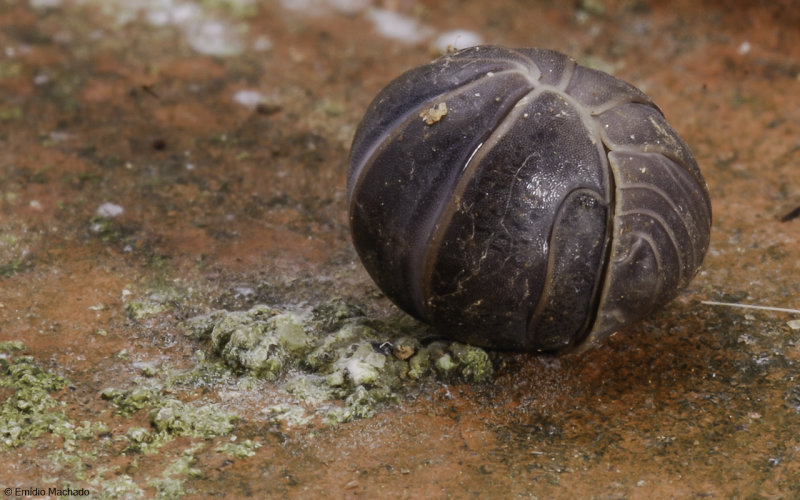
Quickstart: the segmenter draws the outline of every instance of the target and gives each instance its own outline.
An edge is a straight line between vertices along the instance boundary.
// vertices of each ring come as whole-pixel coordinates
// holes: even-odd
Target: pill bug
[[[352,238],[359,257],[375,282],[400,308],[453,339],[491,348],[556,352],[594,345],[665,304],[690,282],[702,262],[710,241],[711,209],[707,187],[692,153],[648,96],[631,85],[552,50],[478,46],[456,52],[409,71],[392,81],[375,97],[357,129],[351,148],[347,193]]]

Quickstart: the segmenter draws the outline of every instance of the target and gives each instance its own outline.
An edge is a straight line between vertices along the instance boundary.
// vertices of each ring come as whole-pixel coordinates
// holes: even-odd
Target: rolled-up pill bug
[[[648,96],[631,85],[552,50],[477,46],[446,55],[394,79],[374,98],[357,130],[352,144],[347,190],[352,239],[365,268],[384,293],[406,312],[436,328],[443,336],[481,346],[503,349],[556,352],[593,345],[664,305],[689,283],[702,262],[710,241],[711,209],[707,187],[692,153]]]

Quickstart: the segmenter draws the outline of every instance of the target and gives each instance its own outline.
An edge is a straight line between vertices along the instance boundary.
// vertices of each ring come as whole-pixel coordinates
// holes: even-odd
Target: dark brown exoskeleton
[[[581,66],[563,54],[548,50],[478,46],[450,54],[401,75],[376,96],[358,128],[352,146],[347,190],[353,242],[366,268],[378,285],[398,306],[451,338],[483,346],[519,350],[561,351],[594,344],[666,303],[688,284],[700,266],[709,244],[711,209],[707,188],[693,155],[648,96],[636,88],[605,73]]]

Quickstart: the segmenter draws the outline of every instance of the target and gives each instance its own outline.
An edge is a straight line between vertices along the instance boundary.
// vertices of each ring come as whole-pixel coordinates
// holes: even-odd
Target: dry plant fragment
[[[770,306],[765,306],[749,304],[734,303],[711,301],[701,301],[702,304],[716,306],[721,306],[738,308],[762,310],[776,312],[782,312],[796,314],[800,314],[800,309],[783,308]]]

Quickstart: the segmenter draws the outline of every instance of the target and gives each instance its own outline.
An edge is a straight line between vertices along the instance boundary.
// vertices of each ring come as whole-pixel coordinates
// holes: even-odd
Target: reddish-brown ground
[[[779,220],[800,204],[800,10],[793,2],[596,0],[583,2],[453,1],[372,1],[373,5],[406,14],[437,33],[453,29],[474,30],[489,44],[550,47],[606,67],[647,91],[694,150],[710,188],[714,214],[712,241],[703,269],[686,292],[654,317],[587,353],[556,358],[498,353],[491,385],[436,384],[370,418],[335,426],[284,428],[264,423],[255,404],[205,391],[242,417],[235,434],[263,444],[251,458],[226,460],[206,445],[192,463],[200,473],[184,479],[184,492],[193,496],[466,498],[563,497],[630,498],[735,497],[794,498],[800,496],[800,331],[788,325],[793,315],[717,308],[699,303],[704,299],[800,308],[800,219]],[[237,55],[205,55],[191,46],[181,25],[149,23],[145,7],[123,20],[113,2],[45,2],[9,0],[0,3],[0,211],[0,341],[19,340],[42,367],[67,377],[73,385],[56,396],[70,420],[106,421],[112,436],[148,424],[146,415],[115,416],[98,394],[107,386],[123,387],[140,372],[140,363],[188,365],[197,345],[178,328],[180,320],[211,307],[235,306],[235,286],[253,287],[263,302],[290,303],[337,294],[357,298],[379,315],[392,310],[362,269],[349,242],[344,199],[349,142],[362,113],[376,92],[399,73],[431,59],[430,38],[411,45],[377,35],[363,7],[346,14],[319,0],[294,10],[279,2],[198,2],[194,5],[230,22],[243,43]],[[149,496],[155,493],[148,481],[190,446],[182,437],[153,454],[129,454],[111,445],[98,457],[83,457],[87,467],[117,471],[98,476],[52,462],[61,438],[45,434],[41,439],[0,453],[0,486],[86,485],[99,496],[104,486],[81,479],[127,475]],[[180,289],[188,299],[153,321],[137,322],[125,315],[125,303],[164,288]],[[255,110],[236,103],[231,96],[242,89],[258,90],[267,101]],[[125,208],[112,222],[97,219],[98,207],[107,201]],[[178,393],[185,402],[201,395]]]

